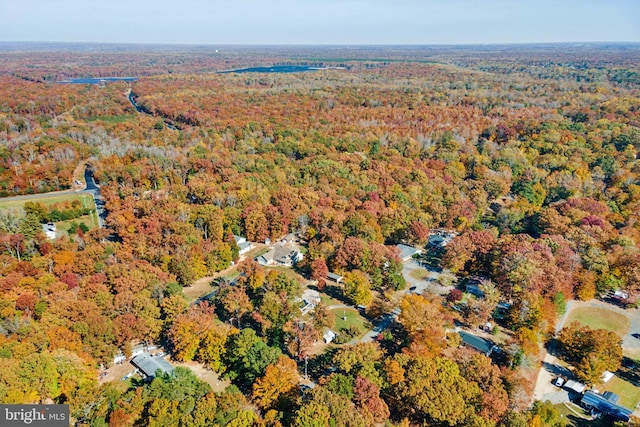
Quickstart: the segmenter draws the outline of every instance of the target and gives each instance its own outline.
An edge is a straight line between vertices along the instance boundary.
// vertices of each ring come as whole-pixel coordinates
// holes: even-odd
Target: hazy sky
[[[57,41],[234,44],[441,44],[594,41],[640,41],[640,0],[104,0],[0,0],[0,41]]]

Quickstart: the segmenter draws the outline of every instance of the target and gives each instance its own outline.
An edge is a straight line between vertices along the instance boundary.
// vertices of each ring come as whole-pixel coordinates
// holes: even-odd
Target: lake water
[[[131,82],[137,80],[137,77],[106,77],[102,78],[71,78],[56,82],[62,84],[98,84],[102,82],[107,82],[105,83],[116,81],[122,81]]]
[[[238,69],[234,70],[222,71],[219,73],[288,73],[303,72],[323,70],[330,69],[344,69],[340,67],[324,67],[301,65],[273,65],[275,66],[261,67],[254,67]]]

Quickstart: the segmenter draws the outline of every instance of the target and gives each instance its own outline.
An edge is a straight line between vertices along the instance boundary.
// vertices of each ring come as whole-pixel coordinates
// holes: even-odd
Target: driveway
[[[438,279],[440,277],[441,271],[420,262],[419,260],[412,259],[405,262],[404,261],[402,274],[407,283],[407,288],[399,293],[402,295],[411,292],[420,294],[427,291],[441,295],[446,295],[454,286],[444,287],[439,284]],[[427,270],[428,274],[426,278],[422,279],[417,279],[413,277],[411,273],[418,269]],[[416,288],[413,290],[409,290],[414,287]]]
[[[557,358],[548,353],[546,353],[542,366],[538,375],[534,392],[534,399],[543,401],[548,400],[555,404],[561,403],[570,401],[569,394],[567,391],[553,385],[552,380],[560,375],[564,376],[566,379],[570,374],[570,372],[561,366]]]

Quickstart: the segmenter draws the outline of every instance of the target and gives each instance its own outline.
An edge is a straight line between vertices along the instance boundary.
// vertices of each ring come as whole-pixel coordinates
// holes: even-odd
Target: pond
[[[319,66],[299,65],[273,65],[275,66],[257,67],[252,67],[232,70],[224,71],[219,72],[222,73],[288,73],[303,72],[323,70],[334,69],[346,69],[343,67],[323,67]]]
[[[61,84],[94,84],[107,83],[115,81],[122,81],[131,82],[137,80],[137,77],[103,77],[101,78],[70,78],[57,82]]]

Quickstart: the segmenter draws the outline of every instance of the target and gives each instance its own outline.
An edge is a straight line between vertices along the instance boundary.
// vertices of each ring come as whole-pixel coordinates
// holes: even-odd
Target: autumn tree
[[[343,282],[344,284],[344,291],[345,297],[351,301],[353,305],[367,305],[371,302],[373,297],[370,288],[370,283],[365,273],[359,270],[355,270],[345,274]]]
[[[569,326],[562,329],[557,337],[565,358],[575,367],[578,378],[588,384],[600,384],[604,370],[615,371],[621,366],[622,354],[621,339],[613,332],[602,329],[592,329],[587,326],[582,326],[576,322],[572,322]]]
[[[278,399],[282,395],[290,392],[298,385],[298,373],[296,363],[291,359],[283,355],[278,358],[275,364],[267,366],[264,376],[257,379],[253,386],[253,398],[260,407],[265,408],[271,407]]]

